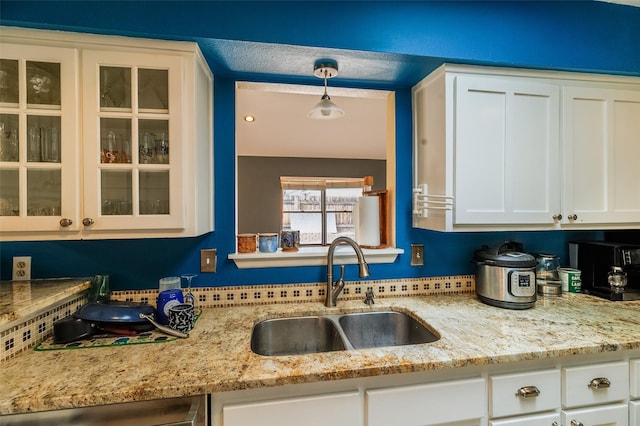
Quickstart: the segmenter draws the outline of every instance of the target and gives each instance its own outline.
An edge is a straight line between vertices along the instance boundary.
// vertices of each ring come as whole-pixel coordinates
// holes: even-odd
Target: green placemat
[[[91,337],[90,339],[80,340],[64,344],[54,344],[53,335],[35,346],[34,350],[39,351],[64,350],[69,349],[79,349],[103,347],[134,345],[145,344],[160,343],[172,341],[179,339],[178,337],[167,335],[155,329],[150,331],[141,333],[134,336],[128,336],[108,334],[98,334]],[[196,322],[202,313],[201,309],[196,316]]]

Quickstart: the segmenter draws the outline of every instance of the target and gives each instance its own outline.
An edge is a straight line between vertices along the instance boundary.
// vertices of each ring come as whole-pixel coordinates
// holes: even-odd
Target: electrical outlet
[[[216,273],[217,253],[217,249],[201,249],[201,261],[200,272],[205,273]]]
[[[423,266],[424,264],[424,245],[422,244],[411,244],[411,266]]]
[[[27,281],[31,279],[31,256],[17,256],[13,258],[13,268],[12,279],[15,281]]]

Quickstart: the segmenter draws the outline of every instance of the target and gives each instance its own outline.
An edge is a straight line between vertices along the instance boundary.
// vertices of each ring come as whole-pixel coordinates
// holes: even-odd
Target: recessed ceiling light
[[[250,123],[255,121],[255,117],[254,116],[249,114],[244,116],[244,121]]]

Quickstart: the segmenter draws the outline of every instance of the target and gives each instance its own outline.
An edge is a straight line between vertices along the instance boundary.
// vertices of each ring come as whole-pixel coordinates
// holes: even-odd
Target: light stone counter
[[[25,281],[6,281],[0,282],[0,331],[4,330],[13,324],[39,311],[46,309],[68,297],[72,297],[89,288],[91,282],[91,278],[60,278],[58,279],[44,279]]]
[[[85,406],[258,388],[280,385],[366,377],[388,374],[437,370],[539,359],[640,349],[640,302],[615,303],[584,295],[566,294],[559,298],[541,298],[534,308],[522,311],[505,310],[481,304],[473,295],[432,296],[417,298],[379,298],[371,308],[358,301],[339,301],[337,308],[326,309],[319,303],[265,305],[261,306],[205,309],[190,338],[159,344],[39,352],[28,351],[5,363],[0,377],[0,413],[4,414]],[[251,327],[259,320],[281,316],[377,310],[410,311],[425,321],[441,335],[441,340],[429,344],[292,356],[264,357],[250,352]]]

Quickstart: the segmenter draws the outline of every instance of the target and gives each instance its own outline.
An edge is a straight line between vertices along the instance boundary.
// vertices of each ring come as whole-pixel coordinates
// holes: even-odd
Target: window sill
[[[229,259],[233,260],[239,269],[254,268],[288,267],[297,266],[319,266],[326,265],[328,247],[304,247],[295,252],[283,251],[279,248],[277,252],[269,253],[264,253],[260,252],[243,254],[235,253],[228,256]],[[368,264],[384,263],[393,263],[399,254],[403,254],[405,250],[398,248],[385,248],[381,249],[362,249]],[[335,249],[334,256],[334,264],[353,264],[357,263],[357,258],[353,249],[347,246],[340,246]]]

